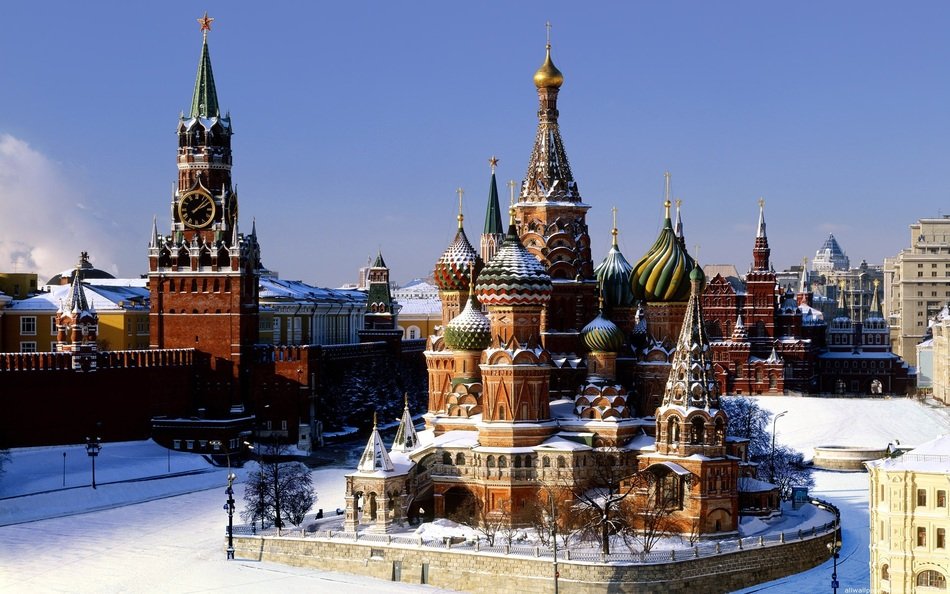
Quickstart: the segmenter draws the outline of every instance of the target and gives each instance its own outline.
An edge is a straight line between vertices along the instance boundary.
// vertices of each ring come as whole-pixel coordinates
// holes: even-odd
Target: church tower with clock
[[[221,115],[212,71],[207,39],[213,19],[206,15],[199,19],[203,41],[190,112],[181,116],[178,126],[178,184],[171,201],[171,227],[169,236],[160,235],[154,221],[149,247],[150,327],[150,346],[154,349],[192,348],[210,359],[211,376],[198,379],[196,406],[206,408],[209,414],[226,414],[232,407],[248,402],[251,350],[258,339],[258,280],[260,265],[260,252],[255,230],[249,235],[238,233],[238,200],[231,181],[231,120],[229,114]]]

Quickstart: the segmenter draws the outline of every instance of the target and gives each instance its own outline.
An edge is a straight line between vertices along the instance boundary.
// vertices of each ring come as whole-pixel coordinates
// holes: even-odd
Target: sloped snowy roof
[[[362,291],[315,287],[300,281],[293,281],[270,277],[260,277],[260,299],[284,299],[314,301],[333,303],[342,303],[361,304],[366,302],[366,294]]]
[[[896,458],[886,458],[866,463],[868,466],[887,471],[911,471],[938,474],[946,474],[950,479],[950,434],[944,434],[915,448]]]
[[[778,486],[771,483],[750,477],[740,477],[737,482],[739,491],[742,492],[751,493],[766,492],[778,489]]]
[[[400,315],[441,315],[442,305],[440,299],[416,298],[404,298],[400,297],[395,300],[401,306]]]
[[[137,306],[143,306],[149,303],[149,291],[143,287],[127,286],[111,286],[105,287],[83,283],[83,287],[87,301],[92,308],[98,312],[120,311]],[[57,312],[63,299],[68,299],[71,285],[55,285],[49,287],[49,292],[40,293],[24,299],[12,301],[7,309],[19,311]]]

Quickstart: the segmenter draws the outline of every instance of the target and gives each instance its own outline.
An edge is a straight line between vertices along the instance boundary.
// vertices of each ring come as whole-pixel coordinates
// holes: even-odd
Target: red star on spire
[[[202,32],[211,31],[211,25],[215,19],[209,17],[206,10],[203,17],[197,19],[200,25],[200,31]]]

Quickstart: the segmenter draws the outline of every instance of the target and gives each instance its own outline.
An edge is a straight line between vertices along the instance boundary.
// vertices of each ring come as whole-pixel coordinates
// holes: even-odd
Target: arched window
[[[495,458],[492,454],[487,457],[487,467],[490,468],[494,468],[495,466]]]
[[[465,465],[465,458],[463,453],[460,452],[456,454],[455,459],[455,464],[458,465]]]
[[[507,458],[504,456],[499,456],[498,463],[499,468],[507,468],[508,464],[507,462]]]
[[[704,443],[705,435],[704,420],[702,417],[696,416],[692,421],[691,443],[695,445]]]
[[[521,456],[517,455],[513,456],[513,467],[516,468],[521,468],[522,463],[521,460]]]
[[[448,452],[443,452],[442,461],[443,464],[451,465],[452,463],[452,458],[450,453]]]
[[[926,570],[917,575],[916,585],[940,589],[946,589],[946,578],[940,573],[934,570]]]
[[[881,570],[881,579],[884,580],[889,580],[889,567],[886,563],[882,565]]]
[[[544,456],[542,460],[544,460],[542,464],[544,468],[549,468],[550,466],[550,461],[549,457],[545,456]]]
[[[557,459],[557,467],[560,468],[566,468],[566,461],[564,457],[565,456],[558,456]]]

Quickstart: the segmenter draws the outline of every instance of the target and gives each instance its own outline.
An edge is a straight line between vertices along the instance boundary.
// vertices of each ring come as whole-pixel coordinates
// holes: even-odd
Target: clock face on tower
[[[210,225],[214,219],[216,211],[215,203],[210,195],[199,190],[187,193],[180,199],[178,207],[178,214],[181,221],[190,228],[198,229],[202,229]]]

